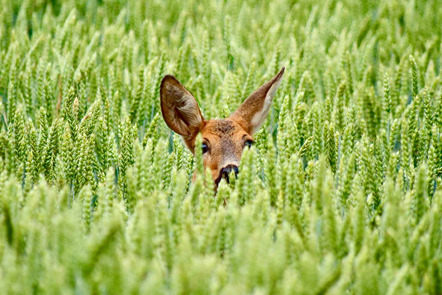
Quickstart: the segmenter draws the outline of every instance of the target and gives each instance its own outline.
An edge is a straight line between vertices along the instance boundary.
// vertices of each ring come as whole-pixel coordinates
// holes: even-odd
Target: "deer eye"
[[[248,140],[245,142],[245,146],[248,146],[246,147],[251,148],[251,146],[252,146],[254,142],[252,140]]]
[[[202,150],[203,154],[207,153],[208,151],[208,147],[206,143],[203,143],[202,146]]]

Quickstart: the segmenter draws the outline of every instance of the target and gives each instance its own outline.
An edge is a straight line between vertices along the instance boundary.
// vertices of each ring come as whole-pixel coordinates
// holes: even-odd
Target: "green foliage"
[[[213,294],[269,293],[274,294],[442,294],[442,140],[441,25],[442,12],[439,1],[376,0],[372,1],[255,1],[192,1],[0,0],[0,290],[5,294]],[[231,184],[222,181],[215,195],[211,176],[204,171],[201,150],[197,148],[194,157],[162,120],[159,99],[160,82],[165,74],[174,74],[196,97],[206,118],[227,117],[252,91],[275,74],[283,66],[287,67],[267,120],[255,137],[256,144],[243,152],[238,180],[231,176]]]

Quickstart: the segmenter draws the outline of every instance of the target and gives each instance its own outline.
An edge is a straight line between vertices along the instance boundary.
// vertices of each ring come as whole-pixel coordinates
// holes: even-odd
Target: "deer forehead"
[[[215,140],[220,140],[233,139],[237,137],[242,137],[246,132],[240,126],[240,125],[233,121],[228,119],[223,119],[221,120],[211,120],[207,121],[204,127],[201,131],[202,136],[205,137],[210,141],[210,139]]]

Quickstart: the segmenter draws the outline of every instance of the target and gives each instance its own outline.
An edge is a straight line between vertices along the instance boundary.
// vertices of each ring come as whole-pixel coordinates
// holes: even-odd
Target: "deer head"
[[[195,142],[197,135],[201,133],[202,140],[203,162],[204,167],[209,169],[216,186],[223,177],[228,182],[230,172],[238,173],[240,161],[244,147],[250,147],[253,142],[253,135],[261,126],[269,112],[271,103],[284,72],[284,67],[278,74],[250,95],[232,115],[225,119],[217,119],[205,120],[193,95],[173,76],[167,75],[162,79],[160,91],[162,115],[166,123],[173,131],[182,136],[186,145],[193,154],[195,153]]]

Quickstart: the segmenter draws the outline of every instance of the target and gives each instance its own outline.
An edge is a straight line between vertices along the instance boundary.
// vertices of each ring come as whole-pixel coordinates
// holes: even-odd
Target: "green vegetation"
[[[383,0],[379,1],[271,1],[207,0],[201,1],[37,0],[0,0],[0,289],[2,294],[206,294],[210,293],[233,294],[442,294],[442,59],[442,12],[440,0],[418,1]],[[243,156],[239,178],[229,186],[223,181],[215,197],[210,178],[200,172],[195,182],[190,182],[194,169],[201,171],[199,155],[195,161],[178,136],[171,134],[159,112],[159,85],[164,74],[173,74],[196,96],[206,118],[221,118],[231,113],[253,90],[278,72],[283,65],[287,69],[266,123],[255,137],[256,145]]]

